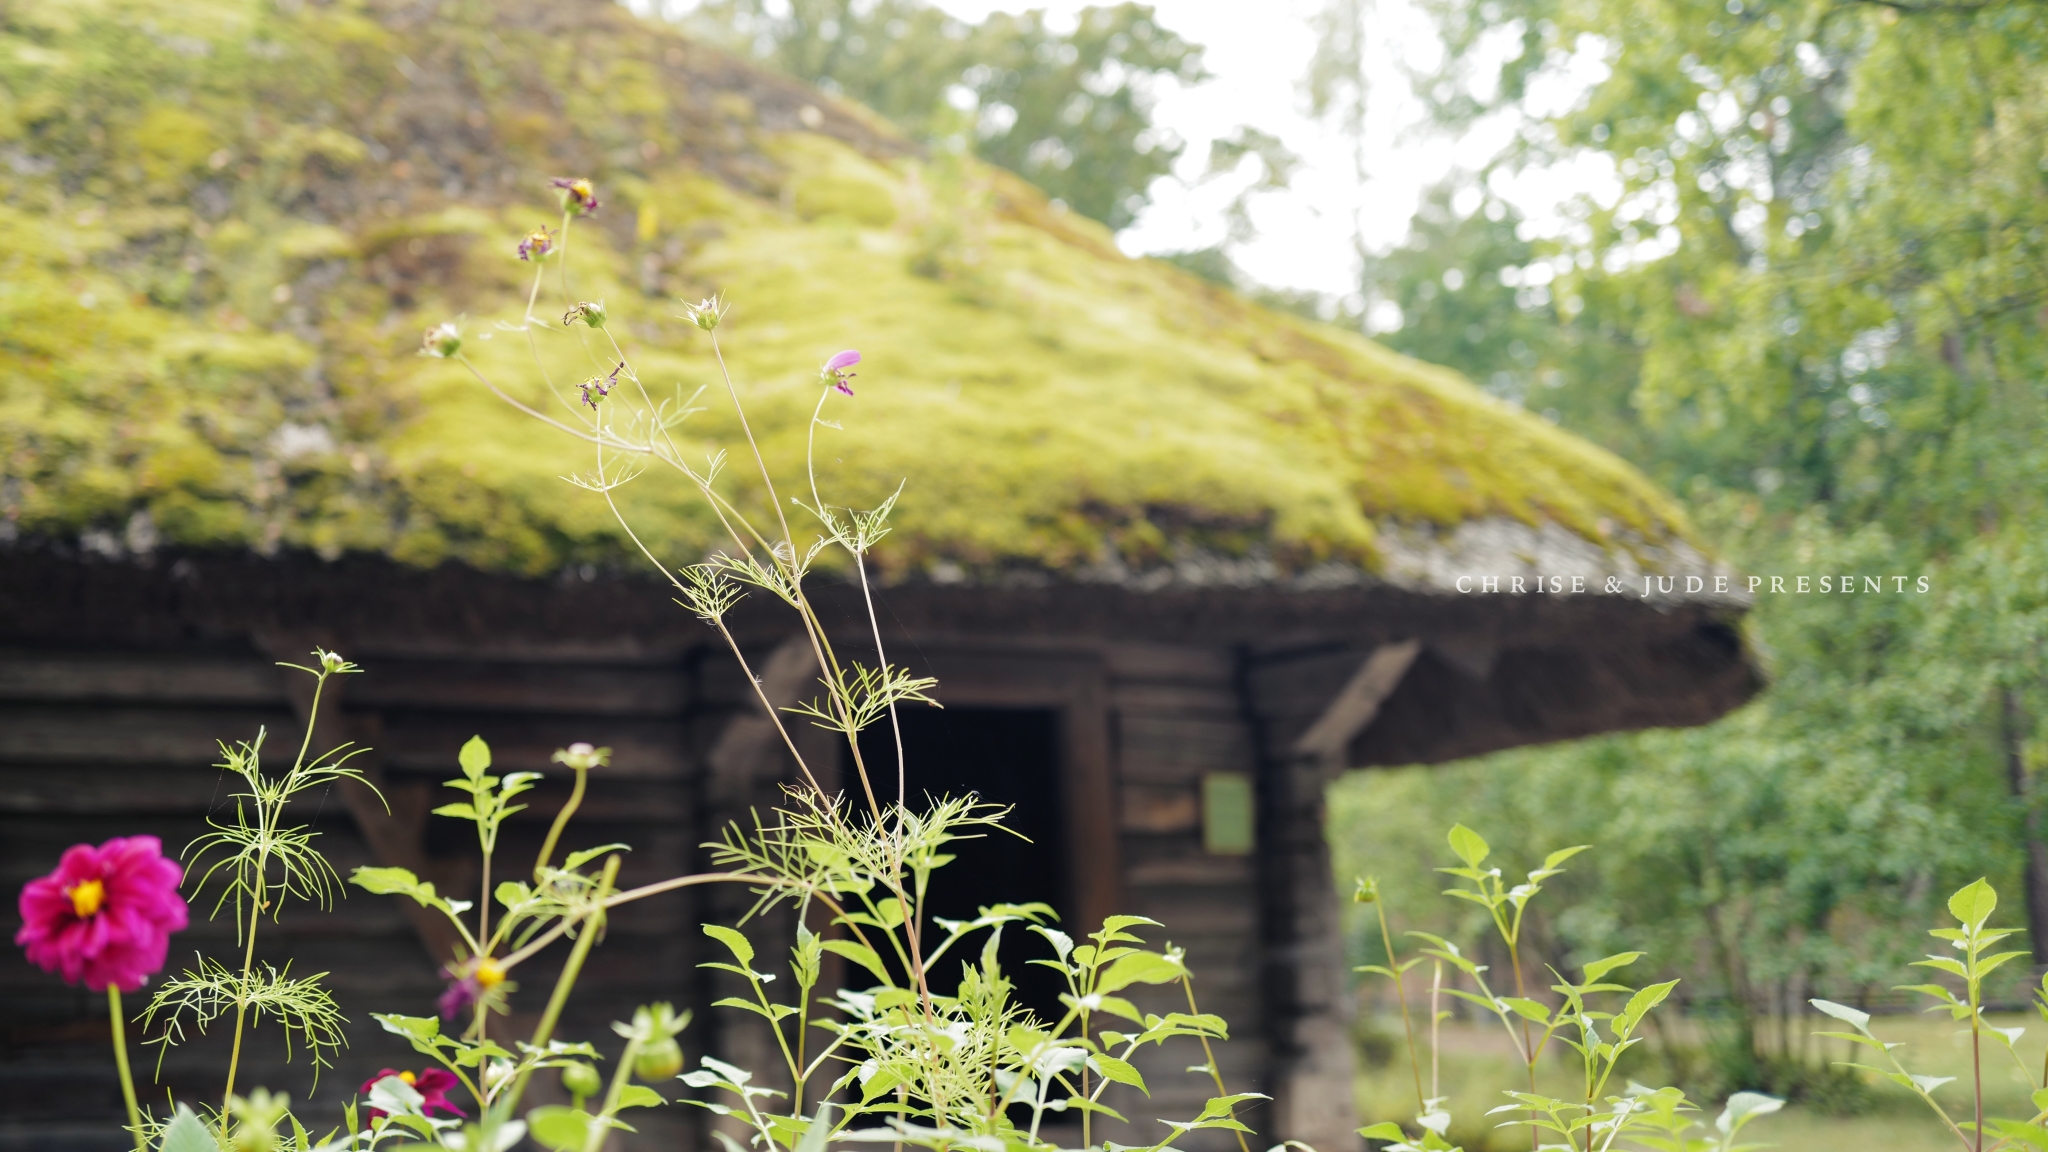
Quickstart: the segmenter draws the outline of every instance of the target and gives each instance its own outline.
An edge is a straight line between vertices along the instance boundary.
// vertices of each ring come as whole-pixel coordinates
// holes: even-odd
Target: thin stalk
[[[538,855],[534,870],[536,881],[547,866],[561,834],[569,820],[580,806],[585,793],[587,781],[587,768],[577,767],[571,795],[551,826]]]
[[[1441,960],[1435,960],[1430,1000],[1431,1012],[1431,1033],[1430,1038],[1431,1058],[1430,1099],[1441,1099],[1440,1080],[1440,1031],[1441,1015],[1440,1002],[1442,987],[1443,965]]]
[[[1426,1098],[1423,1094],[1415,1038],[1406,997],[1402,970],[1396,958],[1385,909],[1384,899],[1373,901],[1376,911],[1390,970],[1394,973],[1406,1040],[1420,1109],[1426,1108]]]
[[[125,1039],[125,1023],[120,991],[117,985],[109,983],[107,990],[114,1052],[128,1118],[128,1125],[134,1139],[137,1152],[147,1152],[136,1094],[130,1069]]]
[[[616,1113],[623,1090],[632,1073],[634,1063],[640,1047],[640,1037],[632,1036],[628,1040],[597,1118],[608,1122]],[[588,1127],[583,1152],[600,1152],[611,1129],[609,1124],[591,1123]]]
[[[620,867],[621,857],[615,853],[608,857],[597,888],[595,906],[582,920],[582,928],[530,1041],[532,1047],[544,1049],[551,1038],[569,994],[605,920],[605,896],[610,890]],[[534,1071],[530,1065],[521,1072],[497,1113],[500,1118],[513,1114]]]
[[[1214,1052],[1206,1034],[1197,1034],[1205,1056],[1206,1066],[1210,1074],[1218,1096],[1224,1096],[1229,1094],[1216,1063]],[[1184,970],[1181,979],[1191,1016],[1199,1016],[1199,1012],[1192,989],[1191,977]],[[1250,1152],[1243,1132],[1235,1133],[1241,1152]]]
[[[1970,988],[1972,1017],[1972,1064],[1974,1095],[1974,1152],[1983,1152],[1984,1109],[1983,1096],[1983,1077],[1981,1065],[1981,1019],[1977,1003],[1976,988]]]

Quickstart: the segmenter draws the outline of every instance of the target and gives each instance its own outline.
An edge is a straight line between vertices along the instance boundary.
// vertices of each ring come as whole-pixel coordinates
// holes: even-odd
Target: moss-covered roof
[[[559,479],[584,465],[575,443],[502,406],[453,363],[414,356],[424,326],[463,313],[471,352],[516,390],[538,388],[522,344],[489,325],[523,307],[516,237],[549,219],[548,176],[591,175],[606,203],[577,233],[569,270],[578,296],[601,299],[638,346],[642,377],[694,386],[715,381],[706,338],[677,317],[677,302],[718,290],[734,303],[720,337],[777,466],[798,469],[820,361],[847,346],[866,359],[820,450],[827,486],[854,503],[909,482],[884,562],[898,575],[1153,564],[1178,552],[1263,557],[1287,571],[1330,560],[1373,570],[1393,535],[1478,522],[1520,522],[1612,547],[1652,548],[1684,534],[1676,507],[1625,463],[1481,393],[1453,373],[1405,359],[1357,336],[1264,310],[1160,263],[1120,256],[1107,234],[999,170],[915,151],[866,113],[741,64],[597,0],[455,0],[434,7],[384,0],[31,0],[7,6],[0,47],[0,499],[13,532],[118,541],[376,551],[422,565],[447,560],[529,574],[624,556],[623,542],[597,498]],[[654,541],[689,560],[715,539],[692,494],[650,475],[626,493]],[[725,406],[713,403],[684,430],[711,445],[733,432]],[[577,372],[579,345],[554,335],[560,371]]]

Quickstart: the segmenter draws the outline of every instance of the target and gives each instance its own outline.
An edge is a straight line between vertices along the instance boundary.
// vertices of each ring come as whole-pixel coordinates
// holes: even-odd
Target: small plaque
[[[1206,773],[1202,779],[1202,821],[1205,852],[1222,855],[1246,855],[1253,850],[1255,842],[1254,799],[1251,778],[1247,773]]]

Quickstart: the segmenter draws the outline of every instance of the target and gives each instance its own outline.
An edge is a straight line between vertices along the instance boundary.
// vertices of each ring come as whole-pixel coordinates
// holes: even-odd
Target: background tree
[[[865,104],[923,140],[965,148],[1028,179],[1073,209],[1118,230],[1131,223],[1148,200],[1151,181],[1169,172],[1184,145],[1151,125],[1153,89],[1162,79],[1191,84],[1205,79],[1200,48],[1160,25],[1151,6],[1129,2],[1083,9],[1071,31],[1056,31],[1043,10],[993,14],[979,24],[968,24],[916,0],[711,0],[680,15],[688,27],[797,77]]]
[[[1593,54],[1607,71],[1566,114],[1533,117],[1494,165],[1431,194],[1403,247],[1365,264],[1366,316],[1400,316],[1386,343],[1463,369],[1486,386],[1622,453],[1692,500],[1703,535],[1750,572],[1928,575],[1927,595],[1763,595],[1751,621],[1775,677],[1765,698],[1715,727],[1517,752],[1438,775],[1351,780],[1336,804],[1359,868],[1387,874],[1439,853],[1392,830],[1459,819],[1511,839],[1531,809],[1580,820],[1601,866],[1577,877],[1594,912],[1547,929],[1560,956],[1600,948],[1616,924],[1655,925],[1659,961],[1685,974],[1697,1007],[1728,1020],[1715,1064],[1726,1083],[1799,1088],[1803,1028],[1785,1024],[1807,995],[1874,996],[1940,893],[1986,872],[2003,885],[2026,877],[2037,960],[2048,964],[2048,867],[2040,816],[2044,487],[2042,306],[2048,301],[2048,11],[2030,3],[1873,4],[1810,0],[1437,0],[1432,9],[1450,52],[1418,86],[1446,127],[1518,112],[1536,80]],[[1489,192],[1491,173],[1592,153],[1613,163],[1620,196],[1572,203],[1562,235],[1537,239]]]

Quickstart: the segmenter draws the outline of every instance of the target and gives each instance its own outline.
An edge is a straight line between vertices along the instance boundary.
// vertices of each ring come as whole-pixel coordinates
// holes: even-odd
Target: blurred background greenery
[[[1201,83],[1203,50],[1169,30],[1170,15],[1134,5],[971,19],[910,0],[714,0],[670,14],[705,35],[865,102],[936,145],[979,152],[1116,229],[1130,224],[1165,183],[1242,172],[1218,242],[1167,258],[1275,304],[1369,331],[1396,349],[1462,370],[1490,391],[1618,452],[1687,499],[1701,532],[1747,573],[1886,576],[1886,594],[1760,594],[1750,625],[1774,679],[1764,697],[1716,725],[1530,749],[1447,767],[1352,775],[1333,794],[1329,820],[1341,879],[1377,872],[1397,923],[1477,940],[1475,918],[1435,896],[1445,827],[1463,819],[1524,868],[1554,846],[1591,842],[1533,927],[1537,953],[1553,964],[1638,946],[1682,984],[1690,1024],[1652,1047],[1690,1087],[1784,1091],[1821,1115],[1868,1103],[1869,1086],[1829,1070],[1803,1005],[1812,996],[1891,1008],[1947,892],[1984,874],[2006,895],[2005,921],[2029,928],[2036,965],[2048,964],[2048,858],[2041,833],[2042,647],[2048,600],[2042,382],[2048,291],[2048,8],[2014,0],[1425,0],[1437,53],[1402,75],[1374,71],[1373,37],[1393,34],[1369,0],[1334,0],[1304,12],[1317,44],[1298,86],[1305,113],[1351,141],[1368,169],[1373,100],[1403,88],[1444,135],[1508,124],[1497,151],[1428,192],[1399,244],[1375,246],[1360,226],[1354,292],[1259,285],[1232,258],[1257,232],[1248,204],[1286,188],[1301,160],[1259,123],[1218,127],[1206,157],[1191,157],[1151,120],[1155,85]],[[1561,227],[1534,227],[1505,190],[1530,170],[1588,170],[1608,179],[1565,199]],[[1916,1146],[1918,1128],[1878,1122],[1857,1147]],[[1362,1050],[1386,1056],[1386,1021],[1365,1013]],[[1382,959],[1362,917],[1352,926],[1356,962]],[[2030,975],[2019,970],[1999,994],[2017,1006]]]

